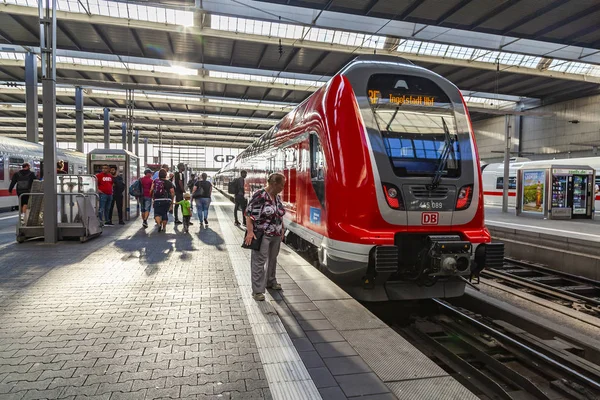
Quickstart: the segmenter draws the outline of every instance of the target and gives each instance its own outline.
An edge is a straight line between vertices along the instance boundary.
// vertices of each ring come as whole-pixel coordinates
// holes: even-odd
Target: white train
[[[516,180],[517,170],[524,166],[546,165],[550,164],[557,165],[574,165],[590,166],[596,170],[596,185],[600,185],[600,157],[585,157],[579,158],[544,160],[532,161],[525,158],[521,158],[511,159],[509,166],[509,180],[508,203],[511,208],[515,208],[516,192]],[[484,201],[485,205],[502,206],[504,166],[504,163],[491,163],[483,167],[482,175],[484,191]],[[595,204],[595,209],[600,211],[600,195],[596,193]]]
[[[15,189],[11,196],[8,191],[12,175],[21,169],[24,162],[30,162],[32,171],[40,178],[42,177],[43,163],[43,145],[37,144],[12,138],[2,137],[0,141],[0,209],[7,208],[16,209],[18,206],[18,200]],[[70,174],[87,174],[86,158],[84,154],[76,151],[63,149],[57,149],[57,160],[63,160],[65,164],[65,170]]]

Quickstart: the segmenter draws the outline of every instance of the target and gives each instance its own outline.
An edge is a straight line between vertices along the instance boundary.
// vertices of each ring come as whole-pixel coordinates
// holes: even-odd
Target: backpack
[[[129,190],[129,194],[134,197],[141,197],[143,193],[140,178],[130,185]]]
[[[238,190],[238,179],[231,181],[228,184],[228,193],[231,194],[237,194]]]
[[[210,190],[210,183],[206,181],[198,181],[196,185],[197,189],[194,193],[194,198],[207,197],[209,196]]]
[[[167,197],[167,193],[166,191],[164,182],[160,179],[156,179],[154,182],[154,197],[155,199],[160,198],[165,198]]]
[[[17,191],[22,193],[26,191],[30,190],[30,183],[29,176],[30,174],[25,175],[20,172],[19,171],[19,176],[17,181],[16,188]]]

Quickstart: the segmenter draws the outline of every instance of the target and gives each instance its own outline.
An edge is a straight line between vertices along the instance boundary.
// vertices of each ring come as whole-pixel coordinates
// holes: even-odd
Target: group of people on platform
[[[112,221],[113,212],[115,207],[117,208],[118,222],[121,226],[125,224],[123,216],[123,208],[126,185],[123,177],[116,168],[106,164],[101,167],[101,172],[96,175],[97,182],[98,186],[99,204],[98,216],[101,223],[105,226],[110,226],[114,225]]]
[[[195,175],[191,175],[190,183],[185,184],[185,164],[178,164],[175,174],[169,174],[169,166],[165,164],[156,172],[146,168],[143,177],[139,179],[140,191],[138,198],[141,207],[143,228],[147,228],[150,212],[154,207],[154,219],[159,232],[164,232],[168,222],[168,214],[174,214],[174,224],[183,224],[183,233],[189,232],[189,226],[193,224],[191,220],[192,212],[192,203],[195,202],[198,220],[201,226],[208,226],[208,215],[212,192],[212,185],[207,179],[207,173],[201,174],[201,178],[197,180]],[[181,209],[181,220],[178,216]]]
[[[247,171],[241,171],[240,176],[234,180],[234,222],[236,226],[245,225],[244,244],[249,245],[256,241],[260,242],[251,252],[251,277],[253,297],[256,301],[264,301],[266,288],[281,290],[281,285],[277,282],[276,275],[277,258],[285,230],[283,220],[285,210],[279,194],[284,189],[286,180],[282,173],[274,173],[269,176],[265,187],[255,192],[248,201],[245,196]],[[156,172],[146,168],[143,177],[139,179],[140,194],[138,198],[142,214],[142,227],[147,229],[150,212],[154,207],[154,218],[158,232],[165,232],[168,221],[168,214],[174,213],[175,224],[183,224],[183,233],[189,232],[189,226],[193,224],[191,220],[194,201],[200,226],[208,227],[208,216],[212,193],[212,184],[207,179],[207,173],[202,173],[198,179],[192,174],[189,182],[185,182],[185,164],[179,164],[174,174],[169,175],[169,165],[164,165]],[[125,186],[120,175],[110,169],[108,165],[104,165],[101,173],[97,174],[100,197],[100,215],[105,224],[111,225],[110,218],[113,210],[107,204],[116,204],[119,210],[119,222],[122,223],[122,198]],[[242,224],[238,218],[238,211],[242,211]],[[178,217],[180,209],[183,222]]]

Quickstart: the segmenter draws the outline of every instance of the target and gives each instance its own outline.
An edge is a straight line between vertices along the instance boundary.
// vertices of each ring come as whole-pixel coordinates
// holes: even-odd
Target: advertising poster
[[[525,212],[544,213],[545,195],[545,170],[530,170],[528,171],[523,171],[523,183],[522,210]]]

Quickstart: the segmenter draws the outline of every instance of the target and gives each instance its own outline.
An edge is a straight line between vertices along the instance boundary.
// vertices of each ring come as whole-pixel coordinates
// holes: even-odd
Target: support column
[[[26,123],[27,141],[35,143],[38,143],[39,139],[38,108],[38,83],[37,56],[33,53],[30,52],[26,54],[25,63],[26,100]]]
[[[144,169],[147,167],[148,163],[148,138],[144,138],[144,159],[143,157],[144,163]]]
[[[122,124],[122,147],[125,151],[127,148],[127,125],[124,121]]]
[[[509,179],[510,157],[511,147],[510,128],[511,130],[510,121],[510,115],[505,115],[505,143],[504,160],[503,187],[502,210],[503,214],[508,212],[508,197]]]
[[[135,155],[139,157],[139,130],[135,130],[134,135],[134,151]]]
[[[104,108],[104,146],[105,150],[110,148],[110,109],[108,108]]]
[[[40,0],[38,4],[40,31],[40,44],[42,59],[41,69],[42,73],[43,101],[43,129],[44,181],[43,185],[44,193],[44,239],[45,243],[53,244],[57,242],[58,236],[58,231],[56,169],[56,46],[56,0]]]
[[[76,87],[75,90],[76,116],[76,150],[83,153],[84,151],[84,119],[83,108],[84,102],[83,95],[83,91],[81,87]]]

